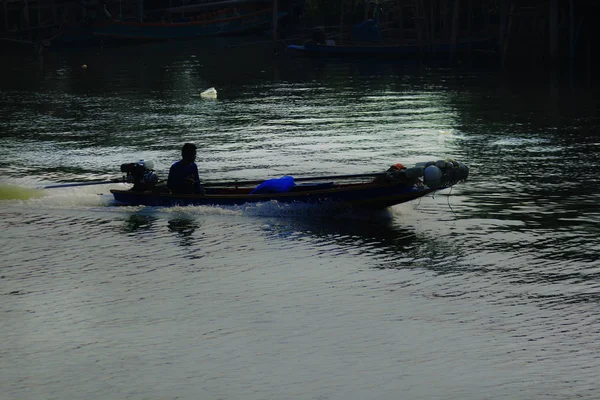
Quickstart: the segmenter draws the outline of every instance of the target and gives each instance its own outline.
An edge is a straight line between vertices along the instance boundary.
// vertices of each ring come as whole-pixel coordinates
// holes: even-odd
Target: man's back
[[[167,182],[167,186],[171,192],[181,194],[199,193],[202,192],[199,177],[197,165],[193,162],[189,163],[184,162],[184,159],[176,162],[171,166]]]

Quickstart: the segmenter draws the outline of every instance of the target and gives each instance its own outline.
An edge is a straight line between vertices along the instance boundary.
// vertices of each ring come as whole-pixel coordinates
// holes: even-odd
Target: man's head
[[[182,159],[186,162],[194,162],[196,158],[196,152],[197,148],[195,144],[189,143],[185,143],[182,148]]]

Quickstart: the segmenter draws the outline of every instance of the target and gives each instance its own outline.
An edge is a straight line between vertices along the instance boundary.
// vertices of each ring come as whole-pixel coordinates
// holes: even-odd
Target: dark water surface
[[[2,399],[450,399],[597,399],[600,395],[600,251],[598,90],[566,85],[550,74],[510,76],[494,69],[463,65],[457,68],[413,62],[326,61],[272,55],[269,47],[232,39],[210,43],[190,42],[50,53],[39,61],[20,55],[4,55],[0,83],[0,395]],[[354,211],[333,215],[314,207],[269,204],[235,207],[189,207],[169,209],[113,206],[107,185],[34,191],[25,189],[54,183],[118,177],[120,163],[149,158],[163,176],[187,140],[199,145],[199,167],[205,180],[362,173],[384,170],[389,166],[453,157],[471,166],[470,181],[447,191],[373,215]],[[218,99],[199,98],[200,91],[215,86]]]

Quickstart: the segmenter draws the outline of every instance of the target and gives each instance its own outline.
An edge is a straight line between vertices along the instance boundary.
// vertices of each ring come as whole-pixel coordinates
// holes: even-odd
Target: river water
[[[600,394],[600,301],[599,120],[597,90],[563,81],[550,74],[510,76],[495,68],[466,65],[455,67],[407,61],[330,60],[271,54],[271,47],[232,39],[222,41],[173,43],[46,53],[41,60],[18,54],[4,57],[0,82],[0,299],[0,398],[5,399],[531,399],[596,399]],[[382,171],[398,161],[406,165],[449,157],[465,162],[472,169],[469,181],[431,196],[378,213],[350,211],[333,215],[318,208],[271,203],[251,206],[158,208],[114,206],[107,192],[122,184],[33,190],[44,185],[119,177],[119,164],[140,159],[152,160],[162,177],[188,140],[198,145],[200,175],[204,180],[255,179],[285,175],[348,174]],[[212,86],[219,92],[216,99],[200,98],[199,93]]]

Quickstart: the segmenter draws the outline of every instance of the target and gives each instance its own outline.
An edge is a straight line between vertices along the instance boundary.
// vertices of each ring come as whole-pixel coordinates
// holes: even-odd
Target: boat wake
[[[354,208],[336,206],[336,207],[320,204],[292,203],[282,203],[275,201],[255,203],[249,203],[237,206],[212,205],[192,206],[194,205],[182,206],[161,207],[139,206],[130,206],[122,205],[114,208],[121,210],[135,210],[139,211],[143,209],[154,212],[158,212],[171,215],[176,214],[214,216],[222,215],[225,216],[239,216],[272,218],[285,217],[320,218],[337,219],[370,220],[374,218],[379,220],[383,219],[391,219],[392,213],[389,209],[377,210],[354,209]]]
[[[36,189],[23,187],[17,185],[7,184],[0,184],[0,200],[16,200],[21,201],[36,198],[44,197],[45,195],[44,191]]]
[[[114,198],[109,194],[105,195],[98,192],[98,187],[80,187],[45,190],[25,187],[9,184],[0,184],[0,199],[3,205],[24,207],[39,208],[76,209],[95,207],[102,207],[114,204]]]

